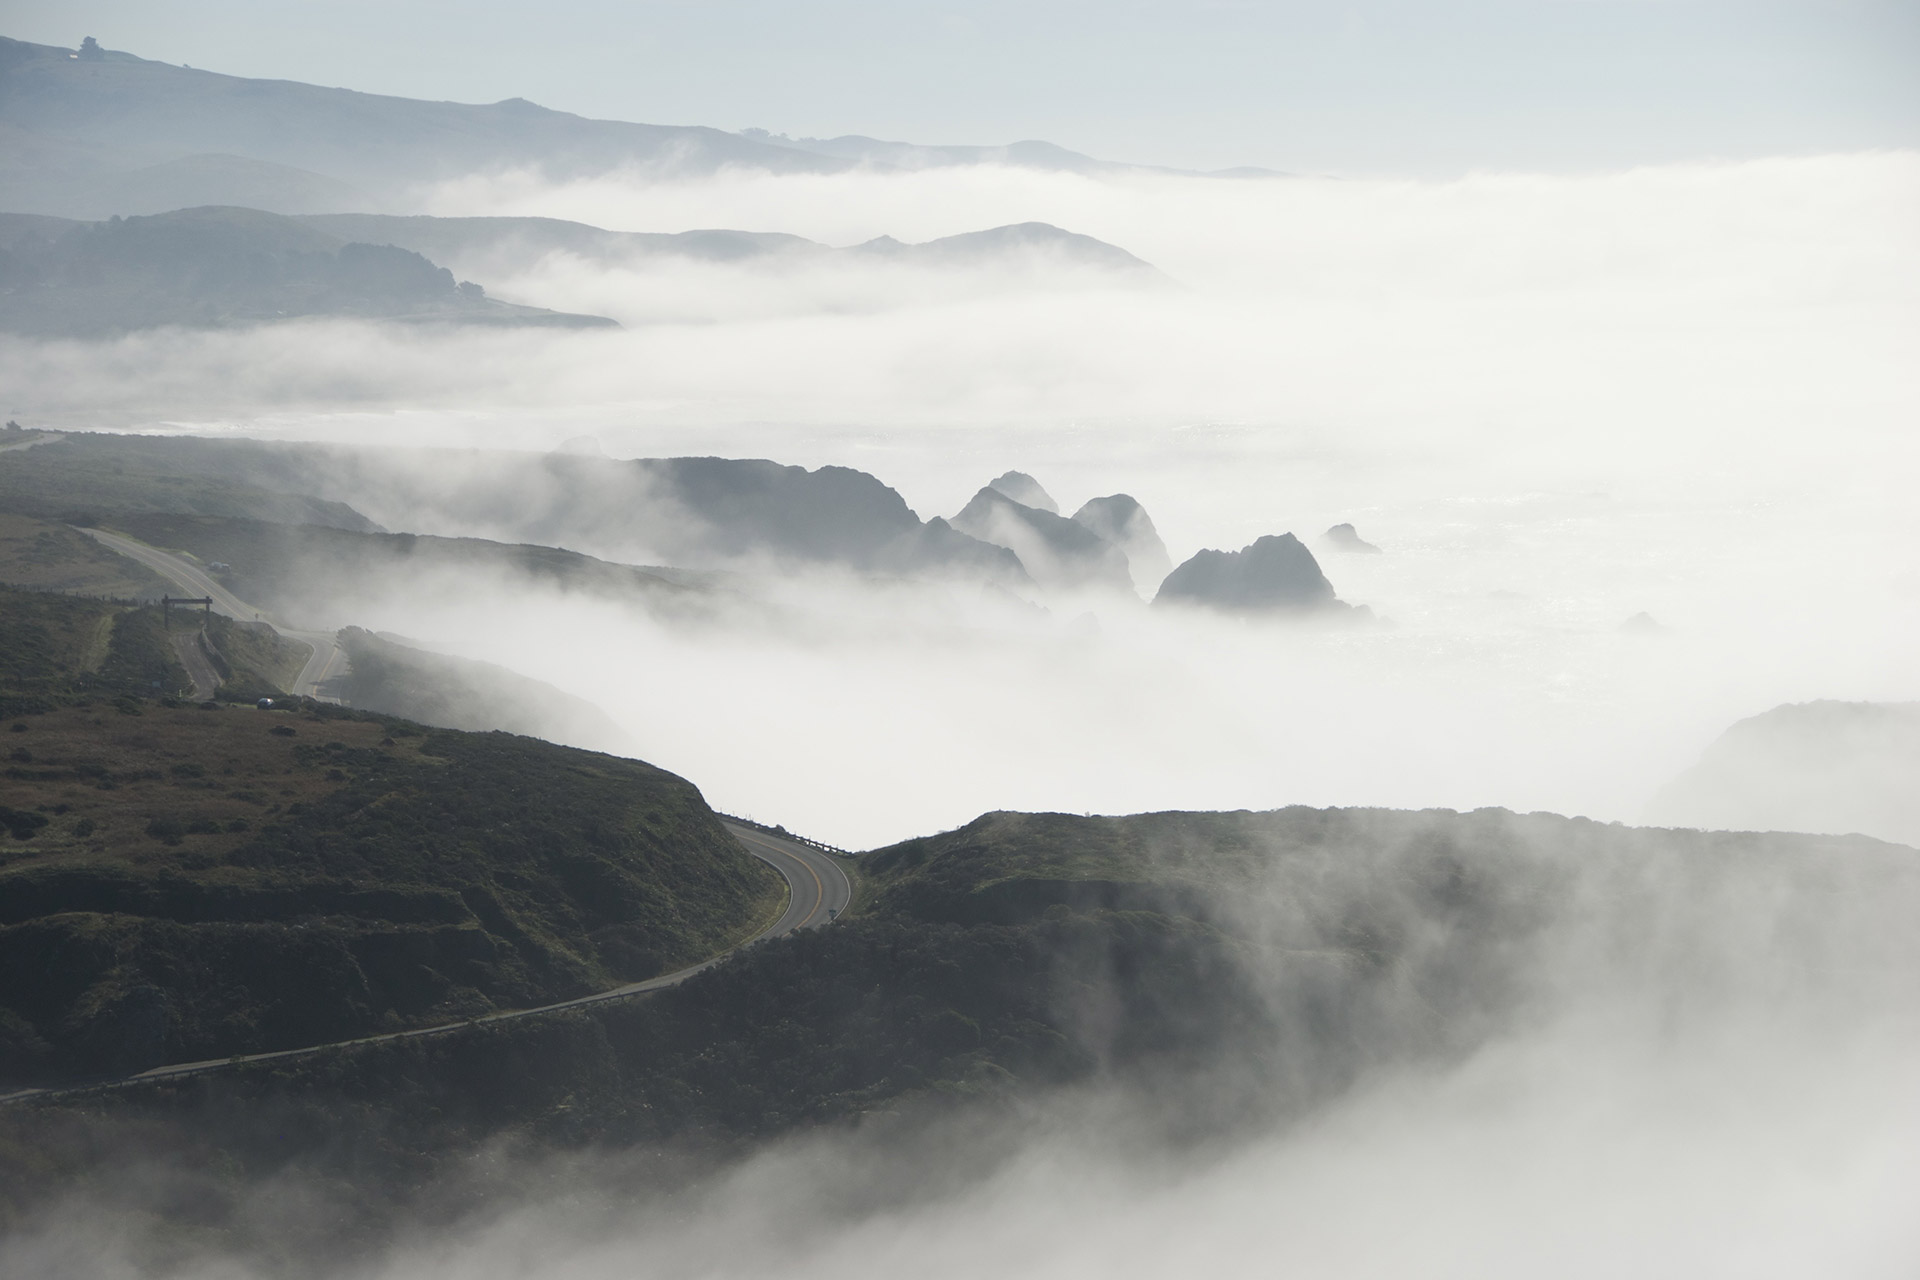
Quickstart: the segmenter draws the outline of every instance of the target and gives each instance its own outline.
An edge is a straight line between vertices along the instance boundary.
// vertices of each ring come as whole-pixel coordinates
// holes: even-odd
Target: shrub
[[[29,839],[41,828],[47,825],[48,819],[42,814],[15,809],[0,804],[0,826],[4,826],[16,840],[24,841]]]

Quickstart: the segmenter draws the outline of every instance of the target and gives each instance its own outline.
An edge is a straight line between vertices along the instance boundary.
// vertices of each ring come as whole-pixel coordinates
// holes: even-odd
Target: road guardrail
[[[793,833],[782,826],[762,822],[742,816],[715,811],[716,815],[725,821],[729,821],[789,840],[795,843],[840,857],[856,857],[857,852]]]

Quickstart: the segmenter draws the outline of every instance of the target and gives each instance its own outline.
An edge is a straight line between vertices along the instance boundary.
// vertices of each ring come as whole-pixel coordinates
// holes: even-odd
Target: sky
[[[1379,0],[1339,5],[1298,0],[1000,0],[907,4],[886,0],[556,0],[536,7],[504,0],[340,0],[324,5],[284,0],[6,0],[0,33],[70,47],[91,33],[108,48],[243,76],[284,78],[406,96],[482,102],[518,97],[591,116],[828,137],[852,132],[926,143],[996,144],[1037,137],[1108,159],[1206,169],[1248,165],[1307,172],[1444,176],[1483,169],[1586,170],[1671,162],[1920,146],[1920,3],[1901,0]]]

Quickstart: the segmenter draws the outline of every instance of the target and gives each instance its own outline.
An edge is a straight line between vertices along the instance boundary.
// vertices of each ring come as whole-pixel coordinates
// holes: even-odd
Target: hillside
[[[0,512],[0,652],[10,684],[0,691],[0,712],[43,707],[93,695],[188,696],[195,685],[187,669],[190,663],[223,701],[250,701],[285,693],[311,656],[309,645],[280,636],[271,626],[185,608],[166,612],[153,602],[179,588],[72,528]]]
[[[350,663],[346,678],[328,683],[325,692],[352,706],[433,726],[476,731],[499,730],[599,750],[624,753],[632,748],[631,737],[597,706],[546,683],[486,662],[427,651],[350,626],[339,634]]]
[[[908,245],[888,236],[840,249],[789,234],[717,229],[667,233],[616,232],[558,219],[525,217],[439,217],[342,213],[304,216],[298,221],[341,238],[406,248],[478,278],[530,271],[550,254],[563,253],[605,264],[634,268],[665,260],[780,268],[804,264],[835,266],[889,264],[926,269],[1097,272],[1138,282],[1161,278],[1155,269],[1126,250],[1097,239],[1038,222],[1009,225]]]
[[[49,709],[78,697],[172,695],[191,684],[155,607],[0,586],[0,678],[0,715],[17,715]]]
[[[555,547],[398,533],[370,532],[219,517],[129,513],[115,518],[113,526],[151,545],[187,553],[205,564],[225,564],[216,577],[239,597],[269,609],[349,619],[366,604],[395,594],[430,592],[444,585],[464,591],[488,580],[502,590],[542,588],[589,591],[668,609],[691,607],[698,593],[648,569],[610,563]]]
[[[1137,170],[1141,167],[1100,161],[1048,142],[1030,140],[999,146],[957,145],[927,145],[877,139],[860,135],[844,135],[829,139],[806,137],[794,138],[751,129],[743,135],[816,154],[854,162],[871,167],[890,167],[912,170],[986,164],[1084,174]]]
[[[1843,833],[1858,832],[1920,848],[1920,703],[1815,702],[1783,705],[1736,723],[1709,745],[1695,764],[1661,789],[1647,809],[1652,821],[1723,828]]]
[[[8,218],[7,246],[0,250],[0,330],[44,337],[91,337],[169,325],[202,328],[226,328],[305,318],[342,317],[407,322],[585,328],[612,326],[613,321],[500,302],[417,253],[388,245],[345,241],[279,215],[246,208],[213,206],[53,228],[43,219]]]
[[[132,701],[80,703],[13,720],[6,777],[13,838],[0,845],[0,966],[11,976],[0,996],[0,1075],[13,1082],[109,1072],[306,1044],[581,995],[704,958],[753,933],[779,904],[784,887],[722,830],[691,784],[642,763],[505,735],[424,731],[403,722],[318,706],[290,713]]]
[[[1097,160],[1041,140],[991,146],[922,145],[850,135],[828,139],[589,119],[515,98],[489,104],[429,102],[284,81],[251,79],[158,62],[107,48],[83,57],[72,50],[0,38],[0,174],[14,211],[87,218],[152,213],[196,204],[237,204],[285,213],[328,213],[402,205],[426,182],[503,169],[532,169],[550,181],[592,177],[620,168],[641,168],[665,178],[710,174],[727,167],[785,174],[986,165],[1085,174],[1148,170]]]
[[[989,268],[1074,268],[1141,277],[1158,277],[1159,273],[1149,264],[1116,245],[1040,222],[1026,222],[964,233],[915,244],[906,244],[886,236],[855,246],[847,252],[920,266],[977,270]]]
[[[75,434],[31,448],[0,452],[0,510],[63,524],[94,525],[139,512],[238,518],[373,532],[378,527],[345,503],[314,497],[289,487],[299,484],[297,464],[280,469],[207,466],[202,452],[188,444],[151,437]],[[231,458],[280,458],[270,447],[235,441],[216,452]]]
[[[510,1133],[524,1154],[639,1146],[639,1163],[740,1150],[742,1141],[858,1120],[896,1134],[931,1116],[1012,1112],[1077,1085],[1139,1092],[1142,1115],[1176,1141],[1219,1140],[1334,1097],[1373,1071],[1451,1060],[1555,1007],[1572,981],[1682,1011],[1717,997],[1732,972],[1766,976],[1810,953],[1820,973],[1842,965],[1855,992],[1910,992],[1915,960],[1906,922],[1920,902],[1920,869],[1909,851],[1868,841],[1638,830],[1548,815],[1293,809],[1264,813],[1163,813],[1120,818],[1004,813],[861,857],[862,905],[835,925],[762,944],[681,986],[635,1002],[272,1064],[0,1114],[0,1194],[16,1215],[53,1187],[82,1187],[129,1222],[154,1211],[158,1186],[203,1205],[174,1248],[240,1249],[247,1257],[351,1261],[433,1202],[435,1174]],[[277,1178],[312,1187],[332,1211],[265,1228],[246,1217],[246,1187]],[[516,1187],[467,1159],[459,1191],[469,1208],[512,1199]],[[115,1180],[101,1161],[105,1150],[165,1176]]]
[[[710,173],[725,165],[784,173],[837,171],[849,163],[708,128],[591,120],[515,99],[483,105],[420,101],[282,81],[249,79],[152,61],[108,49],[95,58],[76,58],[71,50],[0,38],[0,176],[10,210],[91,218],[157,212],[185,204],[242,203],[285,213],[321,212],[395,201],[419,183],[482,171],[529,166],[554,179],[594,175],[625,165],[645,165],[673,174]]]
[[[167,582],[143,566],[113,552],[66,525],[0,510],[0,584],[36,590],[69,592],[129,599],[154,599],[173,590]]]
[[[308,646],[279,636],[270,627],[180,608],[169,614],[153,604],[0,587],[0,715],[20,715],[100,697],[186,697],[193,687],[184,663],[194,653],[223,681],[217,695],[223,701],[248,701],[281,695],[310,657]]]
[[[303,215],[298,221],[340,238],[402,247],[475,275],[516,273],[529,270],[551,254],[564,253],[600,263],[634,265],[657,259],[727,264],[808,261],[836,253],[828,246],[791,234],[715,229],[667,233],[619,232],[555,218],[527,217],[448,217],[354,213]]]
[[[0,452],[0,510],[83,524],[108,523],[134,531],[127,521],[147,514],[235,518],[378,533],[381,522],[507,543],[523,564],[544,561],[562,576],[588,573],[588,558],[558,547],[581,548],[604,560],[702,569],[812,564],[880,574],[976,577],[1008,582],[1024,581],[1025,573],[1014,554],[961,533],[942,520],[921,521],[896,491],[868,473],[834,465],[810,469],[758,459],[684,458],[617,460],[573,455],[438,449],[399,450],[85,433],[31,449]],[[243,548],[162,541],[238,565],[245,557]],[[591,572],[633,576],[627,567],[603,565]]]

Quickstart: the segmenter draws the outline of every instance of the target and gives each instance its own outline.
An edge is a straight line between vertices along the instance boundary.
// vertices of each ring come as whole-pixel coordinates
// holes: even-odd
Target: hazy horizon
[[[107,48],[242,77],[289,79],[405,97],[480,103],[518,97],[589,117],[829,138],[849,133],[929,145],[998,145],[1038,138],[1114,162],[1201,169],[1244,167],[1377,176],[1454,176],[1474,170],[1580,172],[1677,162],[1911,147],[1920,144],[1920,13],[1897,0],[1580,0],[1462,0],[1445,6],[1378,0],[1333,11],[1295,0],[1189,6],[1156,1],[1121,6],[976,0],[912,11],[867,0],[814,0],[806,5],[657,3],[638,8],[578,0],[547,8],[539,25],[517,21],[508,5],[448,11],[438,4],[338,4],[318,21],[305,6],[197,0],[158,11],[122,0],[30,1],[14,8],[9,35],[71,48],[91,34]]]

